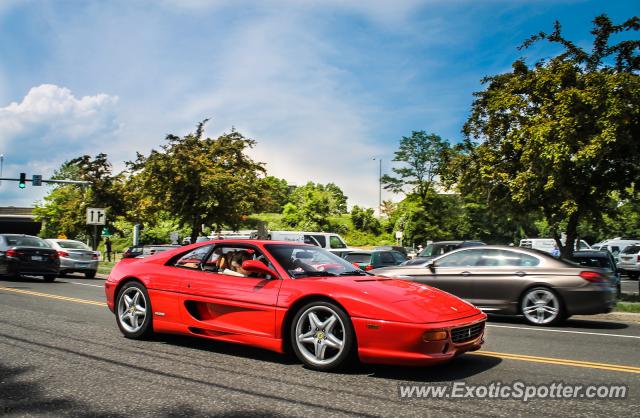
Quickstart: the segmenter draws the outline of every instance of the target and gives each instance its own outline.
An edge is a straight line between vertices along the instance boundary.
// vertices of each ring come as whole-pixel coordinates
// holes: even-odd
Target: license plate
[[[32,257],[31,255],[31,260],[34,261],[43,261],[45,257],[37,255],[33,255]]]
[[[76,268],[84,268],[88,267],[88,263],[76,263]]]

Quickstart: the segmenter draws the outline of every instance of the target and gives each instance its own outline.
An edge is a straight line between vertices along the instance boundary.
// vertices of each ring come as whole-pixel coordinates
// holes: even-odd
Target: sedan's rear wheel
[[[550,325],[563,321],[565,313],[561,302],[559,298],[551,289],[544,287],[537,287],[527,291],[524,295],[521,302],[521,311],[527,321],[534,325]]]
[[[323,371],[333,371],[345,366],[351,358],[355,348],[355,335],[350,319],[343,309],[330,302],[316,301],[306,305],[299,310],[292,321],[291,332],[291,338],[293,349],[298,359],[311,368]]]
[[[119,328],[125,337],[133,339],[143,339],[149,337],[152,333],[151,303],[146,288],[141,284],[137,282],[127,282],[121,289],[118,294],[116,308],[116,320]]]

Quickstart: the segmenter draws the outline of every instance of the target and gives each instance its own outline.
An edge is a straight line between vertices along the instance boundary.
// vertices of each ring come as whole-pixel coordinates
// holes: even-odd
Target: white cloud
[[[3,177],[16,177],[20,172],[50,176],[64,161],[86,153],[95,154],[102,151],[113,135],[117,133],[119,127],[116,120],[115,111],[118,98],[104,94],[76,98],[69,89],[49,84],[42,84],[31,89],[20,103],[14,102],[0,109],[0,153],[5,154]],[[35,194],[26,194],[21,192],[19,202],[12,203],[29,206],[33,200],[41,197],[43,189],[34,189]],[[13,183],[4,182],[0,188],[0,196],[8,197]]]

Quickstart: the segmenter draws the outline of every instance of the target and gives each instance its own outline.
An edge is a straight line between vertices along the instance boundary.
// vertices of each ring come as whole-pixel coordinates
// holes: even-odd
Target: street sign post
[[[87,208],[86,213],[86,225],[93,225],[93,251],[97,250],[98,243],[97,230],[98,225],[106,225],[106,208]]]
[[[42,175],[34,175],[36,174],[32,175],[32,186],[41,186],[42,184]]]
[[[86,225],[105,225],[106,221],[106,208],[87,208],[86,213]]]

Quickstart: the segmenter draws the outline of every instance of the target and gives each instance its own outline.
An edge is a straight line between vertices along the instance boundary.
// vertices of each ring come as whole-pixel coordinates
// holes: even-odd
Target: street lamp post
[[[379,162],[379,199],[378,212],[380,218],[382,214],[382,212],[381,214],[382,202],[381,198],[382,192],[382,160],[383,159],[374,157],[373,160],[378,160]]]

